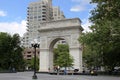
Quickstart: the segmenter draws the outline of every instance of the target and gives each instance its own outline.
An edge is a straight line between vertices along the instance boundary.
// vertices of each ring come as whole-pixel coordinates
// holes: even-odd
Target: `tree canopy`
[[[55,48],[53,52],[54,54],[54,65],[57,66],[59,65],[61,67],[68,67],[73,65],[73,61],[74,61],[73,57],[69,54],[69,46],[66,44],[58,44],[57,48]]]
[[[97,55],[96,58],[91,58],[95,60],[94,61],[96,61],[95,59],[97,58],[97,60],[101,66],[103,66],[110,70],[113,70],[115,66],[120,66],[120,58],[119,60],[120,54],[120,45],[119,47],[120,43],[120,1],[116,0],[92,0],[91,3],[95,3],[96,5],[96,6],[91,12],[91,14],[90,21],[94,24],[89,28],[93,31],[91,32],[83,33],[83,34],[79,39],[79,41],[83,43],[84,45],[84,50],[85,48],[84,54],[87,54],[86,58],[89,54],[89,56],[94,57],[96,55]],[[91,49],[90,50],[88,53],[87,49]],[[97,63],[93,63],[95,64]],[[93,54],[94,52],[94,55]]]
[[[22,48],[20,46],[20,38],[18,34],[14,34],[12,37],[10,34],[6,33],[0,32],[0,69],[2,70],[6,70],[14,68],[18,70],[22,69],[24,67],[23,63],[24,65],[24,62],[22,52]]]

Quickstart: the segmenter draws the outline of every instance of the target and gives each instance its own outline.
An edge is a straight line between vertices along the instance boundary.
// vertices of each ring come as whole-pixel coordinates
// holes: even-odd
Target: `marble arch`
[[[74,19],[69,19],[54,21],[49,22],[45,23],[41,23],[40,27],[38,31],[39,31],[40,39],[40,60],[39,71],[44,72],[42,71],[47,72],[49,67],[52,72],[53,70],[53,54],[52,49],[54,45],[58,40],[62,40],[62,39],[66,40],[67,44],[68,42],[70,53],[70,55],[72,55],[74,59],[74,68],[79,69],[81,72],[82,70],[82,46],[79,44],[78,39],[81,34],[83,30],[83,28],[81,26],[81,22],[79,18],[72,18]]]

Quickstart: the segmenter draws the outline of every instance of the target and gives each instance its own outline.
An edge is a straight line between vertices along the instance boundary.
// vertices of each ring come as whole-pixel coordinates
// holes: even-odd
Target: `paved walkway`
[[[38,78],[37,80],[120,80],[120,77],[108,76],[92,76],[88,75],[90,76],[86,75],[88,76],[82,75],[55,75],[43,74],[39,73],[37,74]],[[32,79],[33,73],[34,72],[19,72],[17,73],[0,73],[0,80],[34,80]]]

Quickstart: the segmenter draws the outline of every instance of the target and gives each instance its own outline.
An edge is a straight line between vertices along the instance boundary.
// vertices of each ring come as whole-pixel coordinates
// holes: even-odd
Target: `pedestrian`
[[[65,67],[64,71],[64,75],[66,75],[67,71]]]
[[[57,75],[59,75],[59,72],[60,68],[61,67],[57,66]]]

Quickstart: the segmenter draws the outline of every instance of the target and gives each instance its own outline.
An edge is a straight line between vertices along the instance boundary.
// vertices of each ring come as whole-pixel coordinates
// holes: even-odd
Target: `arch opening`
[[[49,47],[49,69],[50,69],[50,71],[56,71],[57,70],[57,68],[60,68],[60,67],[66,67],[70,65],[72,65],[73,62],[73,58],[72,57],[71,58],[69,53],[69,45],[67,42],[64,38],[57,38],[52,41]],[[59,61],[60,60],[60,58],[63,58],[63,61],[62,60],[61,61]],[[61,50],[61,49],[66,51],[61,51],[61,52],[59,50]],[[70,64],[70,60],[72,61],[72,63]],[[62,49],[62,47],[64,47],[64,49]],[[62,62],[62,64],[59,63]],[[61,47],[61,49],[59,49]],[[68,60],[69,60],[69,63]],[[56,50],[57,50],[57,51]]]

